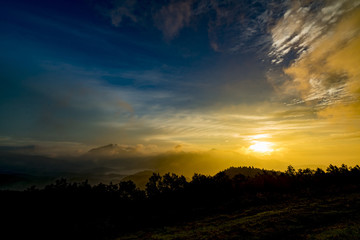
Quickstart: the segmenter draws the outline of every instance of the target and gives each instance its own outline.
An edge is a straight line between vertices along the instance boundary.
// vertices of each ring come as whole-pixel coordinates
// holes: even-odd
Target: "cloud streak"
[[[323,37],[327,37],[331,29],[339,20],[343,16],[355,8],[360,4],[360,1],[344,0],[339,1],[333,1],[321,2],[322,6],[318,6],[317,2],[313,1],[306,5],[303,5],[299,2],[294,2],[292,7],[286,11],[283,17],[271,30],[272,42],[272,51],[270,51],[269,56],[273,58],[272,62],[278,64],[282,62],[287,54],[291,52],[297,54],[300,58],[308,52],[312,52],[319,44],[319,39]]]
[[[298,57],[293,62],[284,72],[292,78],[280,87],[283,92],[291,94],[296,98],[296,93],[300,94],[294,102],[298,104],[305,103],[315,107],[320,110],[334,105],[353,104],[359,100],[358,94],[359,82],[359,72],[356,67],[358,63],[360,31],[359,10],[360,1],[330,1],[320,9],[318,14],[311,10],[311,6],[304,7],[296,5],[286,12],[284,16],[272,30],[273,42],[273,49],[269,55],[275,57],[273,62],[280,63],[290,51],[296,51]]]

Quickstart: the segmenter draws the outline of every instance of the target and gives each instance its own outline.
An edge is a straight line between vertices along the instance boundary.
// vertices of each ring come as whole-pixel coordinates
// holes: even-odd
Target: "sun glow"
[[[253,144],[248,148],[251,150],[255,152],[262,153],[270,153],[274,151],[271,147],[272,147],[273,144],[269,142],[255,141],[253,141]]]

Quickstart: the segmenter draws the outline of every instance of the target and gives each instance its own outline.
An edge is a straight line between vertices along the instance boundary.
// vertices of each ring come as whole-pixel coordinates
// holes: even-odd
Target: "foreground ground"
[[[151,228],[117,237],[118,240],[143,239],[250,239],[311,239],[315,240],[330,239],[340,239],[349,240],[360,239],[360,193],[352,193],[334,196],[330,196],[313,198],[297,198],[285,201],[281,203],[252,207],[240,211],[220,213],[179,224],[155,228]]]

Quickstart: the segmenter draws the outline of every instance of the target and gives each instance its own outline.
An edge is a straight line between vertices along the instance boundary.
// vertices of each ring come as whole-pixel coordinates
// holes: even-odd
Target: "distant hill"
[[[146,171],[143,171],[136,173],[132,175],[127,176],[121,180],[123,181],[127,181],[131,180],[132,181],[136,184],[138,188],[143,189],[145,189],[146,185],[146,184],[151,176],[152,176],[154,172],[149,170],[144,170]]]
[[[245,176],[248,177],[254,177],[259,174],[261,174],[265,172],[270,173],[278,173],[278,172],[270,170],[266,170],[258,168],[250,167],[231,167],[223,171],[221,172],[223,172],[231,178],[234,178],[235,176],[240,174]]]
[[[227,169],[220,172],[223,172],[230,177],[228,178],[233,178],[237,175],[241,174],[247,177],[254,177],[265,172],[270,173],[280,173],[275,171],[270,170],[266,170],[258,168],[250,167],[231,167]],[[131,180],[132,181],[136,184],[138,188],[144,190],[149,179],[153,174],[154,172],[150,170],[145,170],[125,177],[120,181],[127,181]]]
[[[265,172],[270,173],[280,173],[275,171],[270,170],[266,170],[258,168],[250,167],[231,167],[227,169],[220,172],[223,172],[230,177],[228,178],[233,178],[237,175],[241,174],[247,177],[254,177],[259,174],[261,174]],[[145,170],[125,177],[120,181],[127,181],[131,180],[132,181],[136,184],[138,188],[144,190],[149,179],[153,174],[154,172],[150,170]]]

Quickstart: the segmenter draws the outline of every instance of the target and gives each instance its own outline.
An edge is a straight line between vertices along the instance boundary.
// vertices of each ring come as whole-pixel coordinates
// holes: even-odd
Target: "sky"
[[[13,1],[3,0],[0,12],[0,151],[66,159],[66,161],[81,162],[91,159],[101,166],[115,165],[123,169],[160,169],[190,174],[195,171],[212,173],[234,165],[249,165],[283,170],[289,165],[301,167],[313,167],[344,163],[351,166],[359,163],[360,147],[360,0],[235,0],[165,0],[143,0]],[[10,166],[2,164],[2,171]]]

